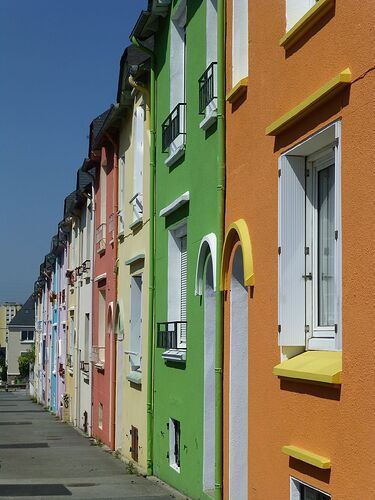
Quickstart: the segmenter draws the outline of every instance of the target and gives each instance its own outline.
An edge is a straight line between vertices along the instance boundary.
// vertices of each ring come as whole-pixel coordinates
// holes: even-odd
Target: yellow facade
[[[147,470],[147,403],[148,347],[149,265],[149,229],[150,221],[149,198],[149,114],[148,94],[143,88],[133,91],[134,97],[133,106],[128,110],[120,131],[119,158],[119,205],[120,211],[118,256],[117,323],[117,349],[118,353],[117,380],[117,431],[116,448],[120,449],[124,459],[133,461],[142,472]],[[134,336],[132,320],[132,299],[134,306],[136,286],[141,297],[140,352],[134,355]],[[140,186],[142,193],[142,200],[138,207],[134,207],[134,197]],[[143,116],[142,141],[139,140],[140,127],[139,116]],[[139,164],[140,158],[143,159],[141,169]],[[139,181],[140,169],[142,179]],[[141,367],[136,368],[138,361]],[[143,205],[141,212],[139,206]]]

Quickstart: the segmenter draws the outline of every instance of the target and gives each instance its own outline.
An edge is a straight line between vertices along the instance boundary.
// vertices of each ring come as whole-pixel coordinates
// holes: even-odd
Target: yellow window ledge
[[[230,102],[231,103],[235,102],[238,98],[246,92],[248,84],[248,77],[246,77],[239,81],[226,95],[226,101]]]
[[[279,364],[273,368],[273,374],[279,377],[283,377],[330,384],[341,384],[342,364],[342,353],[337,351],[307,351],[303,353],[285,361]]]
[[[294,458],[319,468],[322,469],[331,469],[331,461],[329,458],[321,456],[296,446],[289,445],[282,447],[282,452],[287,455]]]
[[[295,107],[283,115],[266,128],[266,135],[276,136],[306,115],[316,107],[324,102],[335,93],[351,83],[352,74],[349,68],[347,68],[340,73],[325,84]]]
[[[297,23],[282,36],[278,44],[286,49],[289,48],[309,31],[313,25],[317,23],[326,13],[334,7],[335,0],[319,0]]]

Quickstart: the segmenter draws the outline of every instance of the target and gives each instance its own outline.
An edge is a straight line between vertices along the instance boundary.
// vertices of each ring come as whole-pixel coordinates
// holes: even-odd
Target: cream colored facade
[[[116,446],[126,460],[131,460],[144,473],[147,468],[147,400],[148,352],[149,263],[149,232],[150,220],[149,197],[149,146],[150,142],[149,131],[150,112],[147,92],[142,92],[143,88],[132,91],[133,104],[128,110],[120,131],[119,152],[119,202],[118,291],[117,319],[116,323],[117,343]]]
[[[1,304],[0,305],[0,347],[6,347],[7,328],[9,323],[20,309],[23,305],[11,302],[6,302]]]

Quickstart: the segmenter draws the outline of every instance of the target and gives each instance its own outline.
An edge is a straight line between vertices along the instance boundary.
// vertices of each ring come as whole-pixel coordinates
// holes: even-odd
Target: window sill
[[[132,230],[133,230],[139,226],[143,223],[143,219],[144,218],[140,217],[138,218],[129,225],[129,229]]]
[[[104,361],[100,361],[96,363],[95,362],[95,367],[96,367],[98,371],[104,371],[105,364]]]
[[[137,371],[131,371],[127,377],[126,377],[128,381],[134,384],[138,385],[142,385],[142,373]]]
[[[313,466],[317,467],[321,469],[331,469],[331,461],[329,458],[321,456],[307,450],[300,448],[296,446],[289,445],[282,447],[282,452],[287,455],[298,460],[300,460]]]
[[[167,361],[179,362],[183,363],[186,362],[186,349],[170,349],[162,353],[162,358]]]
[[[236,100],[237,100],[246,92],[248,85],[248,77],[246,77],[239,81],[226,95],[225,100],[233,104]]]
[[[217,119],[217,109],[216,107],[213,109],[209,109],[206,115],[199,125],[200,128],[205,131],[209,129]]]
[[[341,72],[296,106],[268,126],[265,131],[266,135],[272,136],[276,136],[297,122],[318,106],[324,102],[335,93],[351,83],[352,75],[350,69],[347,68]]]
[[[284,47],[284,49],[288,49],[295,43],[303,37],[311,28],[315,24],[330,10],[334,7],[335,0],[319,0],[299,21],[282,36],[279,42],[280,46]]]
[[[185,144],[181,144],[183,145],[178,146],[168,157],[164,162],[167,167],[170,167],[180,159],[185,153]]]
[[[341,385],[342,370],[342,352],[336,351],[307,351],[281,363],[273,368],[273,374],[279,377],[286,378],[298,379],[302,381],[306,381]]]

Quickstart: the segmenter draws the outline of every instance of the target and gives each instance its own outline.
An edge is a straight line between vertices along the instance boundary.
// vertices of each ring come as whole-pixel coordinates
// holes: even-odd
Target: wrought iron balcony
[[[161,322],[157,323],[157,347],[163,348],[168,350],[173,349],[186,350],[186,333],[187,321],[175,321],[173,322]]]
[[[84,373],[88,373],[89,371],[89,362],[81,361],[80,362],[80,370],[84,372]]]
[[[208,67],[203,74],[199,79],[199,114],[204,115],[207,107],[213,100],[217,98],[216,86],[217,74],[217,62],[212,62]]]
[[[99,225],[96,231],[96,249],[97,253],[101,253],[105,251],[106,243],[106,223],[101,223],[103,224]]]
[[[186,136],[185,125],[185,113],[186,103],[179,103],[171,112],[162,125],[162,152],[167,153],[170,146],[179,136]]]
[[[68,368],[72,368],[73,366],[73,359],[71,354],[68,354],[66,358],[66,365]]]

